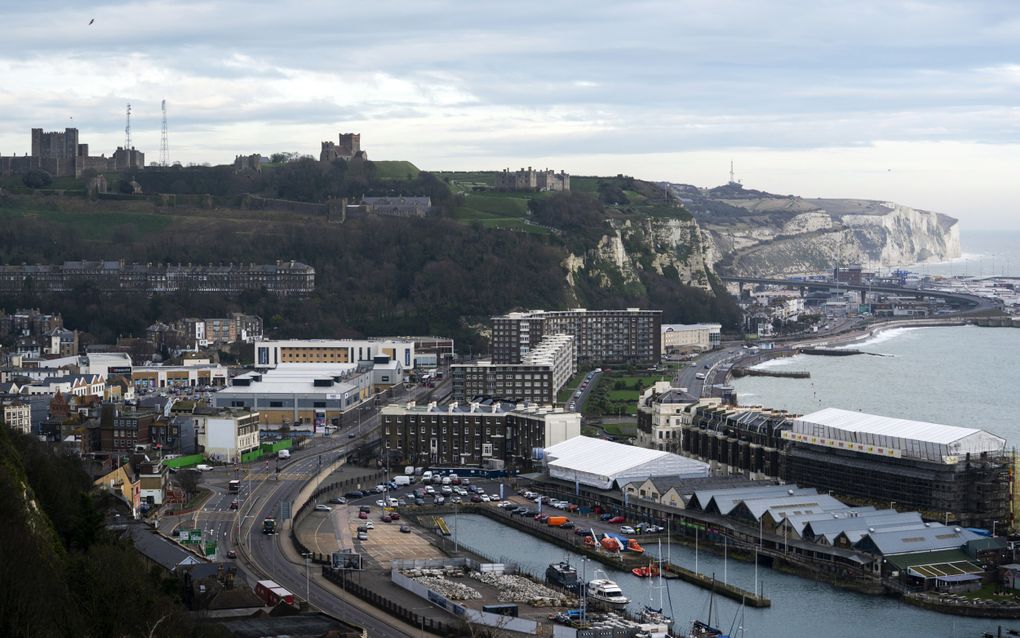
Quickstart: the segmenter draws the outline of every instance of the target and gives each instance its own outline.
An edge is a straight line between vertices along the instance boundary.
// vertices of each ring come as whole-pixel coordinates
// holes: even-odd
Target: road
[[[356,423],[329,436],[314,437],[304,449],[293,451],[290,460],[279,462],[280,471],[276,472],[276,460],[258,461],[235,470],[233,466],[220,467],[202,474],[202,485],[214,493],[201,509],[189,515],[165,517],[160,527],[165,534],[177,526],[210,530],[217,540],[216,560],[225,560],[230,550],[238,552],[240,567],[248,574],[251,582],[269,577],[301,598],[310,598],[312,606],[348,622],[365,628],[371,636],[389,638],[409,635],[389,623],[381,611],[379,618],[336,596],[332,585],[325,585],[314,578],[306,578],[306,565],[289,558],[294,552],[280,543],[291,543],[286,535],[265,535],[261,533],[263,519],[271,517],[282,523],[281,504],[287,504],[296,511],[295,499],[305,484],[335,459],[360,445],[377,440],[380,420],[377,408],[371,408]],[[242,479],[239,495],[229,494],[227,484],[233,478]],[[417,399],[430,390],[423,387],[411,388],[411,396]],[[235,497],[239,503],[237,511],[229,508]],[[441,394],[448,378],[435,389]],[[309,566],[310,572],[318,573],[318,566]],[[408,400],[406,395],[397,400]]]

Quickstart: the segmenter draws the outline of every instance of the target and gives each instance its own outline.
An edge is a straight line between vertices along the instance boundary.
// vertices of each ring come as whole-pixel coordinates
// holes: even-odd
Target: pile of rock
[[[521,576],[513,575],[498,575],[494,573],[488,573],[472,572],[469,576],[481,582],[497,588],[499,602],[510,602],[525,603],[535,607],[570,607],[577,605],[577,599]]]
[[[463,570],[456,568],[442,568],[440,569],[414,569],[403,571],[404,575],[425,586],[429,589],[451,600],[461,600],[482,599],[482,594],[468,585],[448,579],[464,576]]]

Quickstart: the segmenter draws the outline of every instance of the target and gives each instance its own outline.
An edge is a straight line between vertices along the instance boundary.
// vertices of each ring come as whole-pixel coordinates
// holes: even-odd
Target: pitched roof
[[[893,531],[876,530],[865,535],[855,546],[865,550],[874,550],[885,556],[900,554],[930,552],[937,550],[960,549],[969,541],[980,537],[967,529],[939,526],[933,526],[916,529]]]

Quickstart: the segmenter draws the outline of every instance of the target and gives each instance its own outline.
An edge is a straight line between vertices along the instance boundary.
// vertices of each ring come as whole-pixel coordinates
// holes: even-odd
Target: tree
[[[132,184],[131,180],[121,178],[118,183],[118,192],[125,194],[134,194],[134,187]]]
[[[183,490],[189,495],[194,494],[198,492],[199,476],[199,472],[195,470],[183,470],[178,474],[178,478],[177,480]]]
[[[32,169],[25,174],[23,178],[23,182],[27,187],[35,189],[38,188],[47,188],[51,186],[52,182],[52,177],[47,171],[40,169]]]

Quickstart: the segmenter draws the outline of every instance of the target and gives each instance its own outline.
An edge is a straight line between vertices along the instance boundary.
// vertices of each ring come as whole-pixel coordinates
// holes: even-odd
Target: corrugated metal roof
[[[620,478],[633,478],[635,473],[639,474],[647,467],[648,474],[644,478],[655,475],[661,476],[667,473],[673,475],[708,475],[709,465],[697,460],[670,453],[611,442],[591,437],[579,436],[546,448],[545,452],[551,474],[558,478],[565,478],[564,472],[577,472],[607,479],[610,484]]]
[[[948,549],[959,549],[968,541],[978,538],[979,536],[964,529],[940,526],[933,526],[923,528],[898,531],[883,531],[877,530],[864,536],[857,545],[871,545],[884,556],[909,553],[929,552]]]

